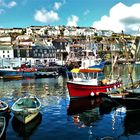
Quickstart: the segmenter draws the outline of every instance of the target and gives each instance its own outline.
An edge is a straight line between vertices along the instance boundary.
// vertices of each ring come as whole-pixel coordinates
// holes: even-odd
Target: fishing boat
[[[123,91],[119,92],[113,92],[107,95],[110,97],[114,100],[121,104],[122,105],[123,105],[128,109],[140,109],[140,81],[138,80],[139,81],[134,81],[133,76],[132,77],[133,70],[135,65],[133,64],[132,66],[129,62],[130,50],[129,52],[126,45],[124,45],[125,47],[125,54],[126,58],[125,59],[127,60],[127,64],[128,68],[127,67],[128,73],[128,78],[127,82],[129,82],[130,79],[130,83],[127,83],[124,87],[125,87]],[[132,50],[135,48],[135,53],[130,52],[135,56],[134,60],[135,62],[137,59],[136,55],[137,56],[139,56],[138,51],[139,53],[140,43],[139,41],[138,45],[137,50],[135,44],[135,40],[133,41],[131,46]],[[128,43],[126,42],[128,41],[124,40],[124,44]],[[122,34],[123,36],[125,35],[123,34]]]
[[[29,78],[27,77],[31,78],[36,76],[35,75],[36,69],[33,67],[28,67],[24,64],[22,64],[21,67],[17,68],[10,67],[8,68],[1,68],[0,71],[0,76],[4,79],[14,79]]]
[[[5,117],[1,116],[0,117],[0,137],[1,139],[3,135],[6,127],[6,121]]]
[[[7,103],[1,100],[0,101],[0,116],[5,115],[7,112],[8,114],[9,108],[9,107]]]
[[[99,96],[99,93],[102,92],[106,93],[122,86],[123,84],[121,79],[120,78],[114,79],[108,78],[107,80],[104,75],[102,69],[93,67],[95,68],[79,69],[73,69],[72,72],[71,70],[73,79],[67,81],[67,85],[69,93],[70,98],[75,98],[88,97]]]
[[[23,78],[22,73],[15,69],[11,68],[1,68],[0,71],[0,76],[4,79],[19,79]]]
[[[26,124],[36,117],[37,116],[39,112],[41,107],[41,103],[39,99],[35,96],[24,96],[26,97],[22,97],[17,100],[12,106],[11,109],[17,119],[23,123]]]

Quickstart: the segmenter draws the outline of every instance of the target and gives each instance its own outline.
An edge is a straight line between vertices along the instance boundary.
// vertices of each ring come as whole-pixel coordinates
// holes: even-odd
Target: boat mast
[[[138,57],[137,59],[140,47],[140,41],[139,39],[138,45],[136,50],[135,59],[135,63],[138,59]],[[139,33],[140,27],[139,25],[138,31],[136,35]],[[136,41],[136,37],[135,35],[135,39]]]
[[[126,62],[128,67],[128,71],[129,77],[132,85],[132,89],[134,86],[134,82],[133,81],[132,74],[133,68],[130,67],[129,58],[129,56],[126,45],[127,45],[126,40],[124,38],[124,32],[122,31],[123,42],[124,48],[125,46],[125,50]]]

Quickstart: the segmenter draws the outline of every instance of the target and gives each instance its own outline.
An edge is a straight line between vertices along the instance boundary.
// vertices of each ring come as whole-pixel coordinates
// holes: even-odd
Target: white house
[[[18,33],[22,33],[22,32],[24,28],[0,28],[0,34],[4,34],[15,33],[15,32]]]
[[[98,30],[98,34],[97,32],[98,36],[108,36],[108,37],[112,35],[113,33],[113,31],[109,30]]]
[[[14,55],[12,46],[0,46],[0,58],[14,58]]]

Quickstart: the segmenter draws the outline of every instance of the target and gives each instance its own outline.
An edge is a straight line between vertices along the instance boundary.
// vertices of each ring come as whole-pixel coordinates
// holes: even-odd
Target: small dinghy
[[[0,117],[0,139],[2,137],[5,130],[6,125],[6,121],[5,117],[1,116]]]
[[[8,112],[9,107],[7,103],[1,100],[0,101],[0,116],[4,115],[7,111]]]
[[[26,124],[36,117],[37,116],[39,112],[41,107],[41,103],[37,97],[35,96],[25,96],[27,97],[22,97],[17,100],[12,106],[11,109],[17,119],[23,123]]]

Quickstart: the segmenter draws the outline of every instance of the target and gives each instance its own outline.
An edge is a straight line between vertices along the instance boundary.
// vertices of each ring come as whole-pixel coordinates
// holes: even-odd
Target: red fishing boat
[[[117,88],[120,88],[122,85],[122,80],[120,78],[114,79],[106,79],[102,71],[102,69],[96,68],[87,68],[85,69],[73,69],[72,72],[71,70],[73,79],[68,81],[67,80],[67,85],[69,93],[70,98],[91,97],[89,96],[99,96],[99,93],[106,93],[111,92]]]

